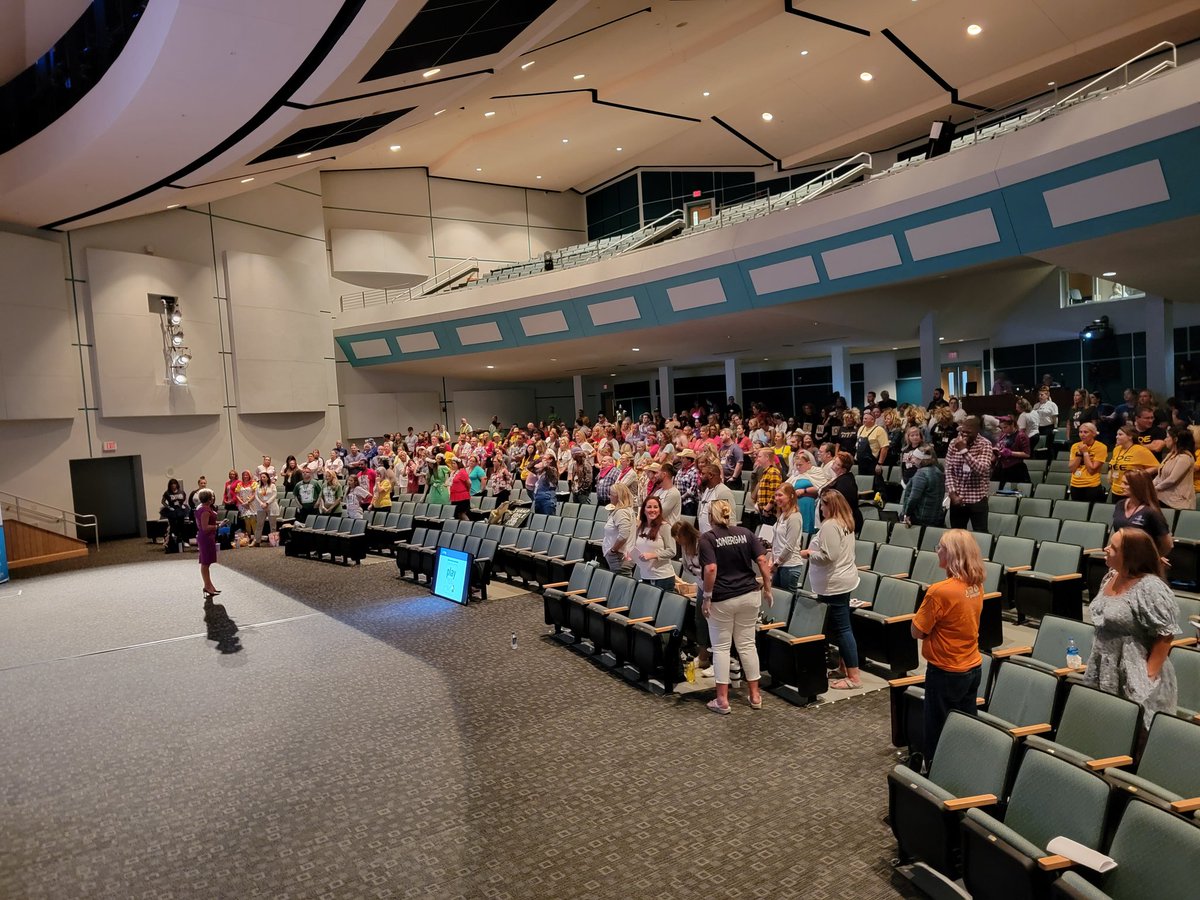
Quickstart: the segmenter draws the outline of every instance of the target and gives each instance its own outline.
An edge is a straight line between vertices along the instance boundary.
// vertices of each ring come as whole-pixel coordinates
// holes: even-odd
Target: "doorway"
[[[982,361],[973,361],[943,365],[941,373],[941,386],[947,397],[951,396],[964,397],[979,394],[982,381]]]
[[[74,511],[80,515],[96,515],[100,540],[106,540],[146,535],[145,504],[140,456],[107,456],[99,458],[69,460]]]
[[[713,198],[707,198],[684,204],[685,219],[689,227],[698,225],[699,223],[712,217],[715,213],[715,208]]]

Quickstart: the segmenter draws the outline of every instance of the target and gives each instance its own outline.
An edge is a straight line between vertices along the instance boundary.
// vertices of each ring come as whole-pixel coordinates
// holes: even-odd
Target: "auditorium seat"
[[[1058,688],[1058,679],[1052,674],[1027,666],[1009,665],[1002,662],[996,666],[996,675],[984,709],[979,712],[980,716],[989,722],[1003,728],[1020,737],[1030,734],[1050,732],[1056,695]]]
[[[1092,503],[1063,499],[1054,503],[1052,510],[1052,516],[1063,521],[1073,521],[1088,522]]]
[[[1136,796],[1161,807],[1186,815],[1195,816],[1200,807],[1200,767],[1180,763],[1185,760],[1200,760],[1200,723],[1187,721],[1161,711],[1153,717],[1147,741],[1134,771],[1123,768],[1112,767],[1105,770],[1105,778],[1127,798]]]
[[[1054,615],[1048,615],[1042,619],[1032,646],[1020,646],[1001,649],[994,652],[997,659],[1006,659],[1018,665],[1029,666],[1062,677],[1074,674],[1081,674],[1081,670],[1068,669],[1066,654],[1069,640],[1075,640],[1082,661],[1085,666],[1091,654],[1096,628],[1091,624]]]
[[[678,680],[681,668],[680,649],[685,621],[689,606],[687,598],[673,592],[664,592],[661,597],[653,622],[634,623],[628,630],[628,646],[625,663],[621,668],[621,674],[630,681],[642,684],[655,693],[671,693]]]
[[[898,578],[906,578],[910,575],[913,562],[914,552],[911,548],[894,546],[885,544],[878,547],[870,569],[882,576],[886,575]]]
[[[597,568],[593,573],[586,592],[582,594],[566,596],[563,601],[566,609],[566,626],[571,633],[571,639],[568,643],[577,643],[585,636],[587,623],[586,610],[588,605],[599,602],[608,602],[616,574],[606,569]]]
[[[919,599],[919,586],[910,580],[884,577],[880,579],[872,609],[852,609],[851,622],[860,657],[871,660],[887,668],[894,678],[916,668],[918,664],[918,648],[916,639],[911,635],[911,622],[916,613]]]
[[[1081,574],[1082,548],[1075,545],[1046,541],[1039,545],[1031,569],[1016,572],[1012,584],[1012,601],[1020,616],[1040,619],[1051,613],[1075,620],[1082,620],[1082,597],[1084,582]]]
[[[567,597],[585,596],[594,573],[598,571],[593,565],[576,565],[571,570],[567,581],[543,584],[543,603],[545,624],[552,627],[554,636],[569,643],[574,641],[574,636],[567,631],[569,619]]]
[[[1117,766],[1132,765],[1142,720],[1141,707],[1133,701],[1076,682],[1070,686],[1065,705],[1052,739],[1046,735],[1029,735],[1025,740],[1026,748],[1044,751],[1074,764],[1098,771]]]
[[[806,705],[828,690],[826,662],[826,638],[823,630],[828,607],[812,597],[799,593],[794,596],[786,627],[759,631],[757,638],[761,665],[771,677],[771,692],[795,704]]]
[[[906,747],[911,766],[924,761],[925,755],[924,728],[925,675],[913,675],[889,680],[889,701],[891,724],[891,739],[894,747]],[[981,652],[980,682],[977,692],[977,707],[986,705],[992,683],[991,676],[995,666],[993,658],[988,652]]]
[[[602,646],[598,646],[600,663],[609,668],[620,667],[628,657],[630,634],[633,625],[653,621],[664,593],[660,587],[644,582],[636,584],[628,609],[624,611],[612,610],[605,615]]]
[[[922,550],[935,552],[942,536],[948,529],[935,526],[927,526],[924,528],[919,549]],[[990,549],[990,536],[989,538],[989,551]],[[985,560],[988,556],[984,554]],[[978,533],[982,535],[986,533]]]
[[[1033,540],[1039,543],[1046,541],[1057,541],[1062,521],[1054,518],[1045,518],[1030,516],[1024,516],[1020,518],[1016,536]]]
[[[863,522],[862,528],[858,536],[859,540],[870,541],[881,545],[888,543],[889,534],[888,523],[881,520],[869,520]]]
[[[1177,715],[1184,718],[1200,721],[1200,650],[1182,647],[1170,649],[1169,658],[1175,667],[1178,686]]]
[[[606,632],[605,620],[609,614],[627,612],[638,584],[634,579],[627,576],[618,575],[614,578],[606,600],[602,603],[591,603],[584,607],[586,626],[582,639],[572,646],[588,655],[598,654],[605,648]]]

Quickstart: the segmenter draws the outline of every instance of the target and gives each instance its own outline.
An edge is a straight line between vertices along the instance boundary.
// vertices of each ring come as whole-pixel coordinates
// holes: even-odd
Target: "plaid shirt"
[[[680,492],[682,502],[686,504],[698,500],[699,471],[697,466],[693,465],[688,468],[680,470],[675,476],[674,483]]]
[[[596,484],[597,502],[600,505],[607,505],[611,500],[611,491],[612,487],[615,483],[620,472],[619,466],[613,465],[603,476],[599,478]]]
[[[762,474],[758,481],[755,495],[757,507],[761,514],[774,514],[774,494],[782,482],[779,469],[775,466],[770,466]]]
[[[987,499],[989,492],[989,484],[995,452],[993,445],[985,438],[977,436],[972,444],[965,450],[950,448],[947,452],[944,463],[947,493],[956,493],[963,504],[972,504]]]

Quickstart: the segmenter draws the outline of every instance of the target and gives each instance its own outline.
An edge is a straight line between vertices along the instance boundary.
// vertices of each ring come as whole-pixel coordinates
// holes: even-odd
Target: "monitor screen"
[[[439,547],[436,560],[432,590],[434,595],[465,605],[469,602],[470,575],[472,564],[472,555],[462,551]]]

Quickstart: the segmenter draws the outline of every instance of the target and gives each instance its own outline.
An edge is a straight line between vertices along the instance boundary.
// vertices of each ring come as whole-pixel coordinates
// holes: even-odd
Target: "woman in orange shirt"
[[[927,661],[924,710],[924,739],[927,763],[932,760],[940,734],[950,711],[957,710],[975,716],[980,683],[982,658],[978,646],[985,573],[979,545],[966,530],[952,529],[943,534],[937,546],[938,563],[949,577],[929,587],[919,610],[910,626],[913,637],[923,641],[922,653]]]

